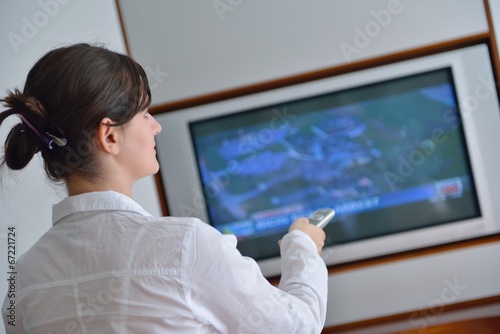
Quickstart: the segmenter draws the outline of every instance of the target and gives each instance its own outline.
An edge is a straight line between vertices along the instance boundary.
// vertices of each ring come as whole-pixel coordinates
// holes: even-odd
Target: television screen
[[[281,103],[190,122],[189,128],[206,205],[209,223],[222,232],[237,235],[240,253],[259,260],[279,256],[278,240],[284,235],[295,218],[308,215],[317,209],[327,207],[336,209],[336,217],[324,228],[327,235],[326,245],[341,244],[478,217],[481,213],[470,163],[451,68],[439,69],[299,99],[292,99]]]

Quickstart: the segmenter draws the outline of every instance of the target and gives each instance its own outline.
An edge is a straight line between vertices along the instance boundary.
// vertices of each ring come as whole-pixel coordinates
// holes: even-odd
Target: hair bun
[[[11,129],[5,141],[5,147],[4,162],[10,169],[19,170],[23,168],[30,162],[33,157],[41,148],[41,138],[31,129],[22,122],[20,122]],[[16,114],[20,115],[29,121],[35,127],[42,130],[46,127],[47,121],[47,114],[41,102],[34,97],[24,95],[17,88],[14,92],[10,92],[7,97],[1,100],[8,109],[0,114],[0,124],[9,116]]]
[[[5,142],[5,151],[4,160],[8,167],[13,170],[19,170],[24,168],[30,162],[33,157],[40,149],[40,141],[33,136],[27,133],[23,124],[19,123],[13,127],[9,133]]]

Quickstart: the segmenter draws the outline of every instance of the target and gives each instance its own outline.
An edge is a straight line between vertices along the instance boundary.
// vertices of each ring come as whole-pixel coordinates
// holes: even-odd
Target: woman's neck
[[[67,185],[68,195],[71,196],[77,195],[90,192],[105,191],[115,191],[123,194],[131,198],[132,196],[131,188],[121,182],[109,182],[112,180],[101,180],[91,181],[88,179],[74,175],[67,178]]]

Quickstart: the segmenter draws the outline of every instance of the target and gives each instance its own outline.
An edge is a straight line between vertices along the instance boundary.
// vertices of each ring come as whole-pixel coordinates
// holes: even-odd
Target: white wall
[[[313,1],[291,0],[259,1],[230,0],[182,1],[173,2],[158,0],[151,0],[145,3],[133,0],[121,0],[132,55],[142,63],[168,74],[157,88],[153,97],[153,103],[161,103],[238,87],[329,67],[368,58],[487,31],[487,24],[481,0],[418,0],[357,0]]]
[[[38,58],[51,49],[62,44],[78,42],[103,43],[111,49],[125,53],[125,46],[114,0],[52,0],[30,1],[2,0],[0,4],[0,65],[0,96],[4,96],[6,91],[17,87],[22,89],[26,75]],[[55,187],[47,181],[42,169],[40,158],[36,157],[24,171],[13,175],[5,172],[1,174],[0,191],[0,278],[0,297],[2,301],[6,291],[7,255],[6,235],[8,226],[16,226],[16,257],[27,250],[51,225],[51,215],[52,205],[66,195],[64,188]],[[140,181],[134,188],[135,199],[147,210],[156,215],[160,215],[161,211],[156,193],[153,176]],[[16,117],[9,117],[0,128],[0,146],[2,150],[4,141],[11,125],[18,121]],[[0,326],[0,334],[4,326]]]

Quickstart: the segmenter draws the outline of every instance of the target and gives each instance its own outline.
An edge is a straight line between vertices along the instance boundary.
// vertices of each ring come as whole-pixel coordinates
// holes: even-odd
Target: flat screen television
[[[156,139],[162,179],[171,216],[195,216],[224,233],[237,235],[239,252],[256,260],[266,276],[280,275],[278,242],[296,217],[308,216],[317,208],[332,207],[337,215],[325,228],[327,239],[322,255],[328,265],[354,261],[497,233],[500,229],[500,209],[493,202],[500,197],[500,153],[495,148],[500,145],[500,122],[498,101],[487,46],[480,45],[391,64],[163,114],[155,116],[164,128]]]

